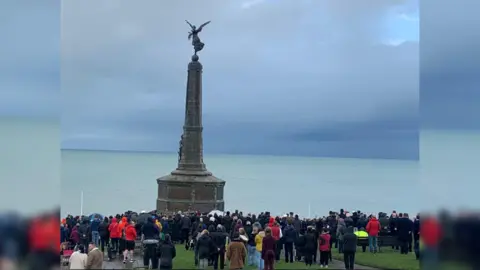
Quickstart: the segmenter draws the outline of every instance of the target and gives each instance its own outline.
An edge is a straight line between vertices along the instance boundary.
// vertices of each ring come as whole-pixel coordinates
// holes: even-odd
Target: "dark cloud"
[[[317,154],[321,156],[338,157],[372,158],[393,159],[400,159],[419,160],[419,136],[418,113],[418,107],[416,108],[411,108],[410,114],[407,113],[396,116],[389,115],[385,116],[380,115],[375,119],[369,121],[338,124],[338,123],[328,127],[318,128],[313,127],[310,131],[297,134],[291,138],[296,141],[309,142],[311,155]]]
[[[59,7],[41,3],[20,21],[10,20],[9,30],[17,28],[32,34],[14,42],[28,44],[32,55],[24,62],[10,56],[4,67],[16,66],[25,73],[10,76],[9,103],[17,106],[2,107],[5,113],[37,116],[42,114],[54,115],[61,103],[63,147],[76,148],[176,151],[181,130],[185,92],[186,66],[192,50],[186,36],[188,29],[184,19],[197,23],[212,20],[201,36],[207,45],[201,55],[204,71],[205,148],[207,152],[262,154],[319,155],[394,157],[394,150],[381,154],[387,147],[376,148],[358,130],[360,126],[378,125],[390,121],[377,115],[411,115],[400,103],[415,107],[418,102],[418,42],[382,42],[388,39],[402,40],[388,29],[387,17],[415,12],[416,1],[389,1],[377,0],[360,3],[348,1],[206,1],[196,2],[181,0],[172,2],[146,1],[135,3],[128,1],[87,1],[66,1],[62,3],[61,32],[38,41],[49,33],[40,31],[34,22],[51,21],[50,29],[58,29]],[[14,83],[21,78],[39,87],[20,97]],[[318,133],[333,136],[347,136],[349,140],[323,141],[305,139],[306,134]],[[369,136],[377,136],[378,141],[393,141],[389,132],[375,128]],[[410,135],[396,135],[395,140],[411,140]],[[58,88],[61,80],[62,98],[52,90]],[[51,56],[60,49],[58,42],[61,33],[61,55]],[[58,73],[57,60],[61,60],[61,79]],[[351,148],[359,149],[356,153],[351,152]],[[398,153],[400,159],[406,154]]]
[[[428,1],[422,1],[420,27],[421,27],[420,66],[421,78],[420,91],[422,126],[426,128],[439,129],[445,129],[480,130],[480,124],[479,117],[480,113],[480,62],[477,57],[480,53],[480,33],[478,29],[480,19],[477,13],[480,7],[479,1],[466,0],[456,1],[452,9],[453,3],[445,0],[435,1]]]
[[[2,39],[0,46],[0,115],[9,116],[19,116],[33,118],[59,118],[60,84],[60,2],[53,0],[38,1],[32,0],[23,0],[19,1],[3,1],[0,11],[0,32]]]

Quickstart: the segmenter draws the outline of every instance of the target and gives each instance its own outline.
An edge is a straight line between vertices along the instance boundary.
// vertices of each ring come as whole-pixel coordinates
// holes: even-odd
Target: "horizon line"
[[[206,156],[214,155],[223,156],[245,156],[268,157],[283,157],[306,158],[329,159],[340,159],[371,160],[396,161],[406,162],[419,162],[421,159],[409,159],[387,158],[370,158],[348,157],[343,157],[321,156],[316,156],[294,155],[286,155],[264,154],[250,154],[228,153],[207,153]],[[108,152],[115,153],[113,152],[122,153],[128,153],[163,154],[173,154],[177,155],[178,153],[171,151],[144,150],[132,150],[110,149],[93,149],[65,148],[61,148],[60,151],[66,150],[64,151],[93,152]]]

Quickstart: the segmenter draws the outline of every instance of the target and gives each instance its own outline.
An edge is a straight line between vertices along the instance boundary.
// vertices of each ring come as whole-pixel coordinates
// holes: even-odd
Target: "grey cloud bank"
[[[200,55],[204,68],[204,104],[205,146],[206,152],[418,159],[418,43],[414,41],[392,46],[379,43],[387,36],[395,36],[384,23],[388,14],[414,13],[418,9],[416,1],[371,1],[359,4],[343,1],[256,1],[252,2],[206,1],[199,2],[177,1],[168,4],[158,1],[145,1],[140,4],[127,1],[64,1],[62,7],[61,32],[48,33],[57,26],[60,6],[52,1],[37,9],[38,14],[27,16],[20,22],[13,20],[6,26],[11,30],[23,26],[26,39],[9,43],[12,50],[17,43],[28,44],[31,65],[23,64],[10,54],[3,67],[17,66],[24,71],[32,67],[32,76],[10,74],[9,94],[2,92],[2,114],[35,117],[56,117],[61,108],[63,147],[128,150],[176,151],[182,127],[186,69],[192,50],[186,39],[188,28],[183,19],[196,23],[212,20],[201,36],[207,45]],[[15,83],[20,76],[45,83],[43,87],[24,86],[32,91],[21,93],[22,86]],[[59,77],[57,61],[61,61],[61,86]],[[62,88],[61,99],[55,90]],[[56,43],[61,35],[61,44]]]
[[[480,63],[478,56],[480,52],[480,35],[478,28],[480,21],[478,14],[480,2],[471,0],[464,0],[453,2],[443,0],[439,1],[428,0],[421,2],[421,21],[420,25],[422,33],[420,51],[420,64],[421,68],[420,93],[421,122],[422,128],[435,129],[464,130],[480,130]]]
[[[2,38],[0,45],[0,116],[24,117],[31,118],[54,119],[59,120],[60,98],[60,6],[58,1],[52,0],[39,1],[29,0],[3,1],[0,10],[0,34]]]
[[[201,36],[206,46],[200,58],[204,66],[205,151],[226,153],[337,156],[417,159],[417,128],[415,118],[409,127],[408,136],[382,136],[386,129],[370,122],[390,123],[386,116],[393,117],[390,127],[395,128],[395,118],[412,119],[412,109],[418,105],[418,44],[411,41],[395,47],[379,44],[385,30],[380,27],[388,10],[407,8],[402,1],[388,3],[377,1],[352,7],[338,1],[258,2],[248,5],[241,2],[221,2],[207,1],[196,3],[180,1],[172,3],[149,1],[134,5],[125,1],[104,1],[93,10],[91,1],[64,3],[62,19],[62,68],[63,110],[62,127],[65,148],[177,151],[183,118],[186,68],[192,49],[186,38],[188,29],[183,18],[197,24],[212,19],[212,24],[206,27]],[[333,141],[319,134],[313,141],[310,135],[324,129],[350,139]],[[392,147],[400,140],[407,151],[396,153]],[[364,123],[372,128],[359,130],[357,123]],[[355,135],[364,136],[377,136],[369,142]],[[385,145],[390,145],[389,151],[385,151]]]

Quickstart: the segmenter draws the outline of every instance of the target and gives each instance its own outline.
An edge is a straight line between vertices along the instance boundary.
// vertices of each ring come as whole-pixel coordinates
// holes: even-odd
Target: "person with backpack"
[[[148,268],[151,260],[152,269],[157,269],[159,260],[158,259],[157,248],[159,241],[159,236],[160,232],[158,228],[154,223],[153,219],[149,216],[146,223],[141,227],[142,241],[143,245],[144,243],[144,248],[143,265]]]

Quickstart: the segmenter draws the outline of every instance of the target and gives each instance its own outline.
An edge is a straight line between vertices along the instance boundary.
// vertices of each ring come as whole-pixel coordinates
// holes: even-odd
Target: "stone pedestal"
[[[223,211],[224,209],[224,188],[225,182],[212,175],[188,175],[182,172],[181,174],[176,174],[173,171],[172,174],[157,179],[158,188],[157,211],[168,212],[175,211],[186,211],[193,210],[203,212],[208,212],[215,209]]]
[[[157,179],[158,186],[157,211],[165,212],[178,211],[187,211],[191,210],[204,212],[208,212],[215,209],[224,211],[224,189],[225,181],[214,176],[207,170],[203,160],[203,136],[202,113],[202,74],[203,68],[199,60],[197,55],[194,55],[188,66],[187,87],[185,111],[185,120],[179,153],[179,157],[177,169],[170,174]]]

